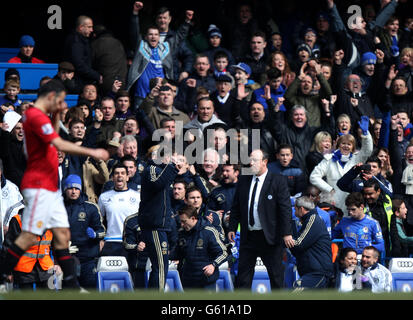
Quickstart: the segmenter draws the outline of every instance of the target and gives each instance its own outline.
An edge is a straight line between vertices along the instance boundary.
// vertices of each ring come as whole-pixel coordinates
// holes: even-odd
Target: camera
[[[366,172],[370,172],[371,170],[371,165],[369,164],[364,164],[360,167],[360,171]]]

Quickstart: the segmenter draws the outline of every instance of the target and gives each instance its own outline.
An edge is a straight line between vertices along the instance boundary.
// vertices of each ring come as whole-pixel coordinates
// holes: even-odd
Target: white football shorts
[[[23,213],[22,222],[22,230],[41,236],[45,230],[55,228],[70,228],[66,209],[64,205],[63,197],[60,190],[54,192],[44,189],[29,189],[29,188],[22,191],[26,206]]]

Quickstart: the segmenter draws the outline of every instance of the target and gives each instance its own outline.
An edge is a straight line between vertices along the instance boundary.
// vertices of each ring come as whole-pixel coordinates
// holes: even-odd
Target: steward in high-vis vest
[[[48,230],[43,235],[37,237],[37,243],[28,249],[22,256],[13,270],[13,280],[14,284],[17,284],[20,289],[32,289],[35,282],[37,288],[48,288],[48,280],[54,275],[52,270],[54,263],[50,255],[53,236],[52,231]],[[5,237],[5,242],[13,243],[21,232],[22,223],[20,214],[13,216],[10,222],[9,229]]]

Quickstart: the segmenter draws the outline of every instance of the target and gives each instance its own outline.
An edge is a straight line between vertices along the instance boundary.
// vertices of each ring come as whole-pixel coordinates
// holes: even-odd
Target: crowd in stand
[[[61,115],[60,136],[79,145],[109,150],[110,159],[106,161],[59,152],[59,183],[70,221],[72,238],[71,251],[80,261],[79,281],[86,289],[95,287],[96,260],[101,255],[127,257],[136,287],[143,287],[148,254],[140,237],[137,215],[142,198],[144,173],[148,165],[171,150],[177,172],[167,189],[170,201],[171,228],[168,232],[168,248],[171,258],[181,259],[181,233],[197,224],[207,225],[202,236],[217,242],[213,249],[216,255],[210,262],[216,269],[225,255],[233,276],[237,277],[239,237],[234,243],[228,240],[232,203],[239,178],[250,163],[241,156],[259,149],[268,156],[268,171],[286,177],[293,210],[300,214],[291,216],[294,228],[301,229],[306,211],[317,210],[331,238],[332,262],[337,266],[329,278],[342,292],[357,288],[352,276],[358,263],[353,256],[361,255],[362,285],[367,288],[372,272],[381,277],[388,274],[377,272],[393,257],[409,257],[413,252],[413,90],[413,18],[397,17],[398,0],[383,0],[378,7],[366,6],[350,26],[344,11],[331,0],[327,0],[312,21],[278,21],[269,17],[263,20],[253,13],[254,6],[246,3],[227,9],[222,0],[213,24],[202,32],[198,25],[201,13],[187,10],[179,29],[171,30],[172,15],[168,8],[159,8],[153,20],[145,26],[145,3],[135,2],[131,9],[130,28],[133,51],[129,50],[102,25],[94,26],[91,17],[79,16],[74,32],[65,40],[65,55],[54,78],[65,86],[67,94],[78,94],[78,105],[66,109]],[[0,99],[2,124],[0,137],[2,241],[15,237],[19,230],[13,219],[25,205],[19,189],[26,166],[23,125],[24,113],[34,102],[19,100],[21,78],[17,69],[9,69],[5,75],[4,95]],[[35,56],[35,40],[28,34],[20,39],[20,53],[9,63],[45,63]],[[32,275],[47,270],[38,262],[26,277],[15,268],[14,281],[22,284],[45,280]],[[179,268],[189,286],[200,276],[188,275],[189,265]],[[10,128],[6,116],[12,110],[23,117]],[[295,263],[295,250],[286,248],[285,261]],[[300,199],[298,208],[293,203],[303,195],[315,202],[312,207]],[[374,291],[390,291],[389,285],[374,283]],[[235,21],[226,20],[226,9],[236,10]],[[194,146],[203,141],[201,152]],[[45,77],[40,85],[53,79]]]

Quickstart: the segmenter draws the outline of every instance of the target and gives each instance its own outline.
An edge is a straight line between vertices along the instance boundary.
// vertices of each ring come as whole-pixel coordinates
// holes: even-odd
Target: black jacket
[[[268,171],[267,175],[261,190],[258,205],[258,211],[260,215],[260,220],[267,243],[271,245],[281,245],[283,236],[292,235],[292,217],[290,196],[288,189],[287,178],[280,175],[274,174]],[[252,177],[253,176],[249,175],[240,177],[234,197],[231,212],[229,224],[229,231],[236,232],[238,228],[238,224],[241,223],[241,244],[248,243],[248,198]]]
[[[65,48],[64,55],[66,61],[70,62],[74,65],[75,69],[75,74],[81,81],[84,84],[88,82],[99,82],[100,78],[100,74],[92,68],[92,53],[90,44],[89,39],[85,37],[74,31],[67,37],[64,48]]]

